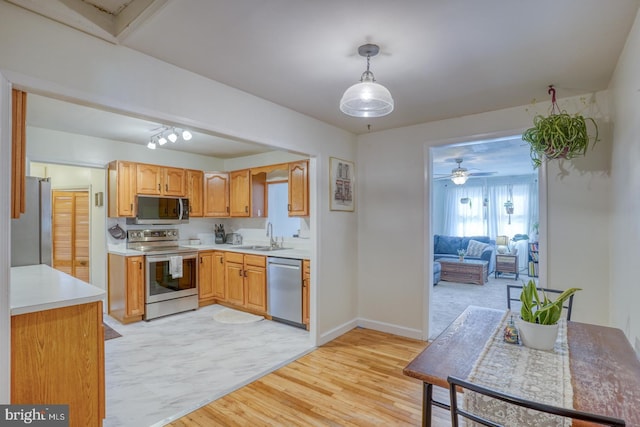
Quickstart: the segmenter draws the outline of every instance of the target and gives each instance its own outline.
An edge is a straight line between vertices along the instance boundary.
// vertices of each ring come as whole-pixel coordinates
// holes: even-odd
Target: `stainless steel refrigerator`
[[[11,266],[19,266],[43,264],[52,265],[52,233],[51,226],[52,210],[51,184],[48,178],[26,177],[25,190],[25,212],[17,219],[11,219]]]

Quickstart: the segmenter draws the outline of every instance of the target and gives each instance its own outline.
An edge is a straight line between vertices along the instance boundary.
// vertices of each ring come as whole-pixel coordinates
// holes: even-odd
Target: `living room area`
[[[520,285],[532,278],[537,279],[539,206],[538,172],[533,169],[527,145],[518,136],[472,142],[432,148],[433,161],[431,203],[433,282],[431,297],[429,339],[434,339],[469,305],[500,309],[506,309],[506,285]]]

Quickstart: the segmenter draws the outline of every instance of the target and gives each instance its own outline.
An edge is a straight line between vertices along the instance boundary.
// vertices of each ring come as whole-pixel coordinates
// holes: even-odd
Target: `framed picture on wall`
[[[332,157],[330,157],[330,210],[335,211],[354,211],[355,203],[355,166],[353,162],[348,161]]]

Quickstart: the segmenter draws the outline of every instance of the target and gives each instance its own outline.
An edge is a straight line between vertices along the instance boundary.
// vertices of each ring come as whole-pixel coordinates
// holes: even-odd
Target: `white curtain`
[[[471,179],[462,185],[447,184],[442,192],[443,226],[441,232],[435,234],[442,234],[459,236],[486,235],[493,239],[499,235],[506,235],[512,238],[517,234],[532,234],[533,224],[538,221],[539,208],[537,176],[523,176],[521,177],[488,178],[483,180]],[[512,200],[514,207],[514,213],[509,217],[504,206],[506,200]],[[464,198],[468,198],[468,203],[460,203]]]

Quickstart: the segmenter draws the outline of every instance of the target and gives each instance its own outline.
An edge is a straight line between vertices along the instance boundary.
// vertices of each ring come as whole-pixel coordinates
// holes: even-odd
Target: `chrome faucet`
[[[273,235],[273,226],[271,222],[268,222],[267,225],[267,231],[266,235],[269,237],[270,237],[270,246],[272,247],[276,247],[277,245],[277,240],[274,240]]]

